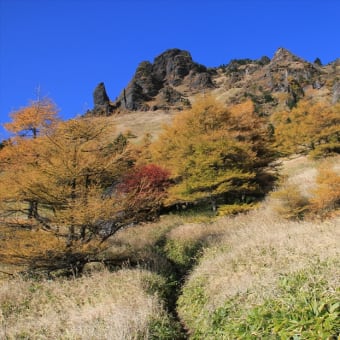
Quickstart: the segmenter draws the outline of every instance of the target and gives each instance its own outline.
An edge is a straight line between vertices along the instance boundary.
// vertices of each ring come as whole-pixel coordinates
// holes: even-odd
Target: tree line
[[[324,103],[300,102],[291,110],[275,113],[269,120],[258,115],[251,100],[228,107],[211,96],[205,96],[193,104],[192,108],[177,115],[172,124],[165,127],[157,139],[153,141],[147,138],[140,144],[130,142],[129,135],[116,131],[114,126],[99,118],[80,117],[66,121],[59,120],[57,106],[49,99],[38,100],[11,114],[11,121],[4,126],[12,134],[10,139],[2,142],[0,150],[0,228],[8,228],[18,235],[24,230],[40,239],[41,244],[36,240],[23,249],[8,241],[0,255],[0,260],[27,264],[33,268],[61,268],[67,266],[80,270],[89,259],[105,247],[106,240],[120,229],[140,222],[153,220],[165,209],[170,210],[182,205],[206,205],[215,211],[220,204],[249,204],[259,199],[270,189],[274,178],[267,169],[274,159],[284,154],[311,150],[317,154],[322,152],[339,153],[339,104],[332,106]],[[26,235],[26,243],[30,242]]]

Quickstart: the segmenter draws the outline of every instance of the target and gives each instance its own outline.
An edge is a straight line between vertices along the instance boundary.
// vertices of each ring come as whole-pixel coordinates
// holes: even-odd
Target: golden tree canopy
[[[212,97],[205,97],[195,103],[191,109],[175,117],[173,124],[166,127],[160,137],[151,147],[154,161],[170,170],[175,184],[170,190],[169,204],[177,202],[192,202],[222,196],[229,196],[228,201],[257,190],[258,186],[255,179],[260,168],[269,162],[269,152],[266,145],[267,134],[266,126],[262,120],[255,114],[252,102],[250,101],[228,108]]]
[[[31,137],[36,138],[40,131],[48,127],[59,119],[57,117],[58,110],[56,106],[51,99],[45,97],[44,99],[33,101],[27,106],[16,111],[11,113],[10,115],[12,122],[5,124],[4,127],[9,131],[13,133],[22,137],[30,136]]]

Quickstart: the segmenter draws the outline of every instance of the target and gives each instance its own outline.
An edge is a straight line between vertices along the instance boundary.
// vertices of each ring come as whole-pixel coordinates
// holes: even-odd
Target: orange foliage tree
[[[340,175],[338,171],[333,167],[329,164],[325,163],[319,170],[317,178],[317,185],[313,192],[313,196],[310,203],[311,212],[318,215],[325,216],[333,214],[339,213],[340,205]]]
[[[275,130],[276,147],[284,154],[303,152],[308,152],[312,151],[312,155],[316,157],[333,154],[340,153],[340,104],[332,105],[322,102],[314,102],[311,100],[302,100],[290,111],[277,112],[271,117]]]
[[[166,172],[154,166],[149,166],[131,170],[134,160],[125,136],[121,134],[116,137],[111,127],[105,122],[88,118],[79,118],[64,122],[60,122],[40,136],[25,142],[10,143],[0,151],[1,167],[2,171],[0,175],[4,184],[0,190],[0,223],[9,227],[16,227],[39,231],[40,238],[44,236],[44,246],[36,242],[35,233],[26,238],[26,245],[32,241],[29,249],[13,250],[12,254],[19,260],[28,263],[31,268],[44,268],[73,267],[79,269],[92,257],[105,246],[105,240],[124,226],[145,219],[148,214],[155,214],[164,195],[163,185],[166,181]],[[32,218],[28,219],[25,213],[25,204],[28,200],[38,203],[39,208]],[[26,158],[21,166],[17,160],[33,152],[33,157]],[[50,248],[47,244],[57,246]],[[7,255],[10,250],[7,245]],[[28,159],[35,160],[28,163]]]
[[[58,110],[56,106],[50,98],[46,98],[33,101],[27,106],[16,111],[11,113],[10,116],[12,118],[12,122],[3,125],[9,131],[20,137],[29,137],[36,138],[43,130],[48,128],[59,119],[57,117]]]
[[[37,161],[38,155],[34,148],[36,143],[32,142],[30,139],[35,139],[40,135],[44,134],[56,124],[59,120],[57,116],[58,110],[56,106],[52,100],[48,98],[33,100],[29,105],[11,113],[10,115],[12,121],[3,125],[7,130],[13,134],[13,135],[9,144],[15,145],[15,148],[7,148],[5,155],[6,156],[1,159],[11,166],[11,171],[15,171],[25,166]],[[38,206],[38,202],[33,200],[27,200],[28,208],[27,213],[29,218],[31,218],[35,215],[37,215]]]
[[[259,194],[261,185],[260,180],[264,168],[272,159],[268,144],[269,135],[265,122],[255,113],[253,103],[250,101],[228,108],[211,97],[205,97],[195,103],[191,109],[175,117],[173,124],[166,127],[160,137],[150,147],[154,162],[170,170],[174,185],[170,186],[167,204],[171,204],[187,202],[201,202],[210,201],[214,211],[216,207],[216,199],[229,203],[239,201],[248,202],[252,196]]]

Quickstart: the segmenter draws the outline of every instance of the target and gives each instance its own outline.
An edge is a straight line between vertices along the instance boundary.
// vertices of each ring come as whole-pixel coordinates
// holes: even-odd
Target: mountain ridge
[[[340,99],[340,58],[326,65],[322,65],[318,57],[313,64],[297,56],[285,48],[279,47],[271,58],[264,56],[256,60],[248,59],[233,59],[227,64],[209,68],[194,61],[190,52],[176,48],[169,49],[154,58],[153,62],[147,61],[140,62],[133,77],[115,101],[111,101],[106,92],[104,83],[99,83],[94,92],[94,108],[87,113],[88,115],[101,116],[108,116],[119,113],[140,111],[144,112],[161,110],[170,111],[180,111],[190,106],[196,95],[210,93],[222,99],[226,104],[241,102],[245,97],[249,96],[264,114],[269,114],[277,107],[292,107],[304,96],[322,97],[335,103]]]

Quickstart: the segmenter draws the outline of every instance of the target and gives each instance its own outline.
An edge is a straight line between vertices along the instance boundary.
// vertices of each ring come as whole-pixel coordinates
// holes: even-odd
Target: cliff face
[[[189,52],[177,49],[172,49],[166,51],[154,59],[153,63],[145,61],[140,63],[133,78],[117,100],[117,104],[122,108],[130,110],[142,110],[158,109],[157,102],[162,107],[171,105],[183,101],[183,93],[177,88],[181,86],[190,92],[213,87],[211,76],[205,67],[194,62]]]
[[[115,102],[110,102],[105,90],[104,84],[99,84],[94,93],[94,110],[88,114],[109,115],[115,112],[134,111],[181,110],[189,106],[191,101],[197,94],[210,92],[222,98],[226,103],[243,101],[244,97],[250,96],[255,103],[265,114],[269,114],[277,105],[292,107],[305,95],[322,96],[334,102],[340,100],[340,66],[339,59],[323,67],[320,61],[313,63],[308,62],[296,56],[286,49],[280,47],[271,59],[265,56],[257,60],[246,59],[232,60],[229,64],[214,68],[208,69],[204,66],[194,62],[189,52],[177,49],[170,49],[155,58],[153,62],[144,61],[139,64],[134,76]]]

